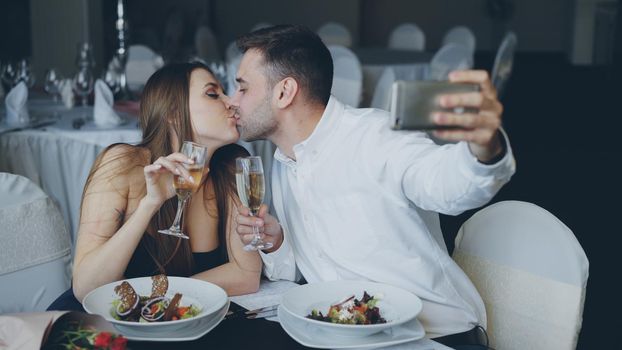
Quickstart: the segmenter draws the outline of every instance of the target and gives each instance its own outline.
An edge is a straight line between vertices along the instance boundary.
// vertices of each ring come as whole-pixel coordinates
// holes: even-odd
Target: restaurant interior
[[[620,107],[622,68],[622,9],[618,0],[341,0],[292,1],[282,0],[62,0],[2,0],[0,4],[0,59],[4,90],[0,95],[4,99],[14,85],[5,78],[8,67],[28,66],[28,88],[32,96],[65,100],[60,84],[51,94],[47,86],[51,68],[58,76],[74,80],[87,65],[91,76],[105,80],[122,45],[147,47],[146,56],[136,58],[136,73],[130,77],[131,49],[126,81],[112,88],[117,111],[136,113],[141,89],[152,70],[145,68],[145,62],[157,67],[169,63],[200,59],[208,63],[224,82],[228,92],[235,90],[231,71],[235,48],[232,44],[237,37],[258,28],[279,24],[302,24],[317,32],[328,22],[346,29],[348,36],[342,45],[359,57],[358,93],[350,103],[362,108],[385,108],[378,99],[378,88],[390,65],[411,64],[427,76],[431,59],[446,43],[448,31],[457,26],[466,27],[475,38],[470,67],[493,72],[502,45],[513,32],[515,47],[499,98],[504,108],[502,123],[508,135],[516,162],[516,173],[486,206],[505,201],[521,201],[535,204],[552,214],[574,234],[590,264],[576,349],[609,348],[616,345],[617,323],[615,313],[618,295],[615,286],[617,246],[614,242],[619,229],[616,222],[621,173],[616,165],[619,154]],[[21,129],[0,129],[0,171],[29,177],[59,202],[66,226],[75,242],[81,190],[92,161],[106,143],[136,141],[135,124],[123,128],[112,138],[105,136],[94,149],[78,150],[75,156],[86,160],[76,172],[75,188],[58,190],[67,178],[63,177],[54,184],[43,184],[46,168],[35,171],[11,158]],[[383,58],[394,29],[404,23],[413,23],[426,37],[419,49],[399,48],[419,53]],[[450,255],[461,226],[482,207],[454,216],[440,215],[442,233]],[[83,97],[86,106],[81,108],[77,95],[72,108],[76,111],[67,123],[68,132],[79,130],[91,131],[89,118],[80,119],[78,109],[95,105],[93,85],[81,92],[76,90],[74,81],[74,93]],[[268,164],[275,149],[273,145],[255,143],[247,146]],[[199,42],[198,28],[203,28],[210,43],[203,45]],[[42,106],[31,107],[31,118],[45,115]],[[70,161],[71,154],[50,160],[54,162]],[[86,52],[90,61],[83,65],[80,54]],[[75,146],[64,146],[62,150],[71,153]],[[0,125],[6,121],[0,109]],[[72,196],[64,201],[55,196]]]

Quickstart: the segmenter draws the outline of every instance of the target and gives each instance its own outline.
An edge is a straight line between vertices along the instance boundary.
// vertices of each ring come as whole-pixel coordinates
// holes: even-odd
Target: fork
[[[276,316],[277,312],[278,304],[274,305],[268,306],[252,310],[244,311],[246,310],[228,311],[225,317],[227,319],[229,319],[243,316],[248,319],[256,319]]]

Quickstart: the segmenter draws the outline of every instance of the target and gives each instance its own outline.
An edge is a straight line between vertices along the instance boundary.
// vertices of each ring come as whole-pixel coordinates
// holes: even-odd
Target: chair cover
[[[357,108],[362,98],[362,70],[360,62],[354,53],[349,49],[343,46],[332,45],[327,47],[332,55],[334,70],[333,81],[331,93],[341,101],[346,104]]]
[[[471,279],[481,295],[487,308],[488,325],[487,329],[492,347],[498,349],[575,349],[581,325],[589,265],[586,255],[571,230],[552,214],[534,204],[517,201],[503,201],[480,210],[462,225],[456,238],[453,257]]]
[[[198,27],[195,36],[195,47],[197,56],[206,62],[217,62],[222,61],[222,57],[219,49],[217,40],[211,29],[208,27],[203,25]]]
[[[250,31],[252,32],[261,29],[271,27],[274,25],[268,22],[258,22],[252,27]]]
[[[442,46],[450,43],[454,43],[461,44],[467,47],[471,54],[474,54],[476,47],[476,40],[475,36],[471,30],[467,27],[463,26],[457,26],[450,29],[444,36],[442,42]]]
[[[425,34],[415,23],[405,23],[398,26],[391,32],[388,44],[388,48],[395,49],[404,50],[421,51],[425,51]]]
[[[428,80],[448,80],[449,73],[454,70],[465,69],[469,69],[473,67],[473,52],[463,45],[454,43],[448,43],[436,52],[430,63],[430,67]]]
[[[0,314],[20,312],[44,311],[48,305],[70,286],[71,241],[61,214],[55,203],[39,188],[25,177],[6,173],[0,173],[0,232],[0,286]]]
[[[347,47],[352,47],[352,38],[350,33],[347,27],[342,24],[334,22],[327,22],[318,28],[317,33],[325,44],[326,46],[333,45],[339,45]]]
[[[126,76],[128,87],[133,91],[141,91],[148,79],[157,69],[161,68],[164,64],[162,57],[158,55],[148,47],[143,45],[131,45],[128,49],[128,60],[126,66]]]
[[[517,44],[517,36],[512,32],[508,32],[504,38],[497,52],[491,75],[491,80],[497,91],[499,97],[502,95],[506,83],[509,79],[512,71],[514,54]]]

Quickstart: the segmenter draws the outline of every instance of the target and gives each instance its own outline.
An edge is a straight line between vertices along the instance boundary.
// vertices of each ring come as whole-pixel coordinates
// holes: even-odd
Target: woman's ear
[[[290,77],[287,77],[279,82],[275,87],[274,93],[276,102],[278,108],[285,108],[292,104],[294,99],[298,92],[298,85],[296,80]]]

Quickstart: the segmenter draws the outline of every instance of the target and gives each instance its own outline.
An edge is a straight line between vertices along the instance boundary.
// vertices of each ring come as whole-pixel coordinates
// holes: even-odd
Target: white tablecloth
[[[126,124],[114,128],[102,129],[95,126],[92,121],[88,121],[79,129],[73,129],[72,124],[75,119],[87,116],[92,118],[92,107],[79,107],[69,110],[48,100],[29,101],[29,109],[32,119],[53,120],[54,124],[35,129],[7,132],[0,134],[0,171],[12,173],[27,177],[40,186],[60,207],[74,244],[77,235],[80,201],[85,182],[92,165],[97,156],[106,146],[118,142],[135,143],[141,140],[141,132],[137,127],[135,118],[126,115]],[[0,110],[0,115],[5,114],[4,110]]]

